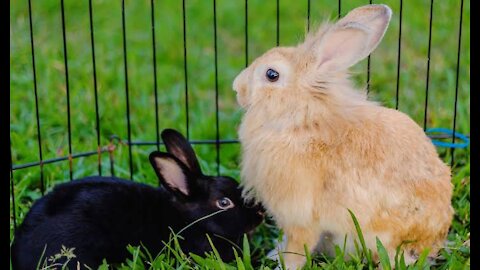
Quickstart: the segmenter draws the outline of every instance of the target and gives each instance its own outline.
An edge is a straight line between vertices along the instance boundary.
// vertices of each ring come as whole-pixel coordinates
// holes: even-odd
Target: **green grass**
[[[36,65],[43,158],[49,159],[68,155],[66,91],[61,22],[60,0],[32,1]],[[101,145],[106,146],[112,133],[127,140],[126,104],[121,19],[121,1],[93,1]],[[186,11],[188,75],[189,137],[195,140],[216,139],[213,9],[212,1],[186,0]],[[39,160],[27,0],[11,1],[10,18],[10,77],[10,128],[13,164],[22,164]],[[65,0],[65,8],[73,154],[97,149],[93,80],[88,11],[88,1]],[[151,28],[150,21],[150,0],[126,0],[127,55],[132,141],[156,141]],[[160,129],[172,127],[186,134],[185,91],[181,1],[162,0],[155,2],[156,56]],[[460,0],[436,1],[434,8],[427,127],[452,127],[455,93]],[[217,0],[219,122],[221,139],[235,139],[242,114],[231,88],[232,81],[245,65],[244,1]],[[424,120],[430,0],[403,2],[403,12],[398,109],[408,114],[421,126]],[[442,252],[444,258],[435,269],[469,269],[469,242],[470,234],[470,152],[468,148],[456,150],[453,172],[455,218],[449,236],[450,246]],[[370,98],[379,101],[388,107],[395,107],[399,21],[399,0],[382,1],[394,10],[392,21],[383,41],[371,57],[371,85]],[[248,40],[249,62],[276,44],[276,1],[249,0]],[[468,135],[470,130],[470,1],[465,1],[462,36],[456,124],[457,131]],[[302,41],[306,29],[307,1],[280,1],[280,45],[294,45]],[[17,223],[21,222],[33,201],[40,197],[40,167],[14,171],[14,189]],[[133,146],[133,160],[134,180],[156,185],[157,181],[146,157],[156,146]],[[266,252],[273,247],[273,240],[278,233],[273,225],[262,225],[250,243],[256,267],[263,264]],[[220,173],[238,178],[239,144],[225,144],[220,147]],[[46,189],[50,190],[56,183],[69,181],[69,164],[65,162],[44,165],[43,170]],[[311,24],[315,25],[327,18],[336,18],[338,1],[311,1]],[[215,145],[196,145],[195,149],[201,158],[202,167],[207,174],[216,174],[216,154]],[[361,259],[345,262],[339,257],[314,260],[314,265],[328,269],[368,268]],[[97,155],[73,160],[73,178],[97,174]],[[116,176],[129,178],[128,147],[118,144],[114,154]],[[366,59],[354,67],[354,79],[359,87],[365,87],[367,63]],[[369,1],[342,1],[342,14]],[[105,152],[101,157],[103,175],[110,175],[109,157]],[[451,151],[438,147],[439,155],[450,164]],[[249,263],[240,254],[235,266],[248,268]],[[164,257],[165,261],[180,265],[186,261]],[[196,260],[186,262],[188,266],[212,263]],[[13,232],[13,213],[11,208],[11,236]]]

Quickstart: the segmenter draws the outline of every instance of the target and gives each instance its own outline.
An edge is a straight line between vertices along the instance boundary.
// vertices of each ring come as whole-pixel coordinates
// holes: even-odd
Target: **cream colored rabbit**
[[[382,39],[391,17],[391,9],[384,5],[368,5],[353,10],[335,24],[324,24],[317,33],[308,35],[305,42],[295,47],[278,47],[266,52],[238,75],[233,84],[238,102],[246,111],[239,130],[239,136],[242,146],[242,167],[241,172],[246,198],[260,200],[287,236],[286,251],[304,254],[304,243],[310,250],[331,251],[336,243],[341,247],[347,234],[346,252],[354,252],[355,227],[347,209],[352,210],[359,221],[368,248],[372,249],[377,260],[375,236],[379,236],[393,260],[396,247],[403,242],[413,241],[402,246],[407,263],[413,263],[424,248],[430,248],[430,255],[434,256],[445,240],[452,218],[450,169],[439,158],[435,148],[420,127],[404,113],[368,101],[365,93],[354,88],[349,79],[347,69],[370,54]],[[285,261],[289,269],[300,267],[305,263],[305,257],[286,252]]]

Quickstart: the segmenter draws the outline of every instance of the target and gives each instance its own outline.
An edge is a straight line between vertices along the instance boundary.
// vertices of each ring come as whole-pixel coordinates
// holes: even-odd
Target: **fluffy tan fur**
[[[344,238],[347,234],[347,252],[354,252],[355,229],[347,209],[352,210],[359,221],[368,247],[375,251],[375,237],[379,237],[393,259],[396,247],[403,243],[407,263],[412,263],[424,248],[430,248],[432,256],[437,253],[447,234],[452,219],[450,169],[439,158],[435,148],[420,127],[404,113],[383,107],[374,102],[368,101],[365,93],[354,88],[348,77],[347,69],[373,51],[383,36],[391,16],[391,10],[385,5],[370,5],[355,9],[335,24],[326,23],[315,33],[307,36],[305,42],[295,47],[280,47],[272,49],[257,59],[236,78],[233,85],[239,104],[246,109],[239,131],[239,136],[242,146],[242,163],[241,174],[246,198],[261,201],[287,235],[286,251],[304,253],[304,243],[312,250],[316,247],[325,247],[325,243],[319,243],[323,234],[329,234],[331,243],[343,246]],[[305,257],[287,254],[285,258],[287,266],[291,269],[302,266]],[[270,82],[264,75],[269,67],[280,73],[278,81]],[[332,248],[325,248],[320,252],[326,252]]]

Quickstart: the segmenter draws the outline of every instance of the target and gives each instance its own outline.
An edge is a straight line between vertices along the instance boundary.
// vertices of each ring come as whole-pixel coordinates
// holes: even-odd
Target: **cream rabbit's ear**
[[[388,6],[384,5],[367,5],[353,10],[326,31],[323,35],[319,36],[320,40],[316,40],[311,51],[315,54],[316,65],[320,71],[334,72],[347,69],[361,60],[367,57],[377,46],[381,40],[388,26],[392,12]]]

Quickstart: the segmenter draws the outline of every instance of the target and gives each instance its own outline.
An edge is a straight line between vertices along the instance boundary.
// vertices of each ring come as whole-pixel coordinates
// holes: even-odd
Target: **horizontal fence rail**
[[[70,156],[66,156],[39,161],[21,164],[15,165],[12,166],[12,170],[18,170],[36,166],[42,166],[46,164],[50,164],[77,158],[91,156],[96,154],[100,155],[106,152],[113,153],[117,147],[122,145],[127,146],[157,146],[164,145],[164,142],[149,141],[134,141],[130,142],[127,140],[122,140],[119,136],[112,136],[109,144],[105,146],[101,147],[96,151],[91,151],[74,154]],[[218,140],[190,140],[189,143],[193,145],[211,145],[230,144],[234,144],[239,143],[238,139],[220,139]]]
[[[130,142],[127,140],[120,139],[120,137],[113,135],[111,137],[110,144],[106,146],[101,147],[96,151],[92,151],[75,154],[72,154],[71,157],[73,159],[81,157],[86,157],[107,152],[113,152],[119,145],[130,146],[157,146],[164,145],[164,142],[152,141],[134,141]],[[11,170],[18,170],[27,168],[37,166],[69,160],[70,156],[60,157],[22,164],[13,165]],[[212,145],[231,144],[235,144],[240,143],[238,139],[213,139],[211,140],[190,140],[189,143],[193,145]],[[433,134],[428,136],[429,138],[434,139],[450,139],[454,136],[451,134]],[[466,139],[471,137],[469,135],[465,135]],[[455,148],[454,146],[450,146],[450,148]]]

